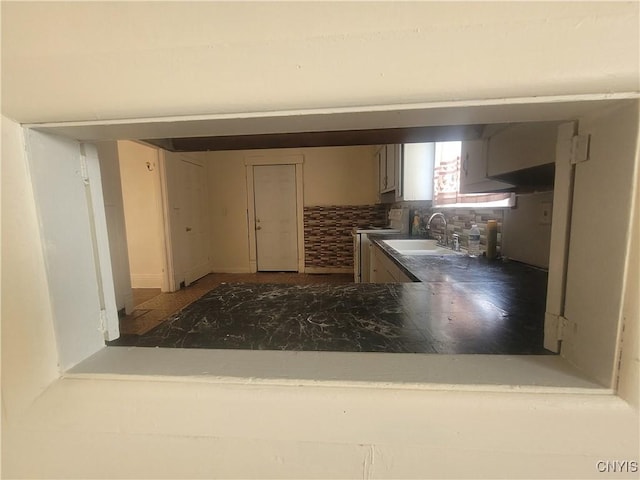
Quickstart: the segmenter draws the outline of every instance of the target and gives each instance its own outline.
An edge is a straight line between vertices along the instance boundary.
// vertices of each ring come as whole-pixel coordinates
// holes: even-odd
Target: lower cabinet
[[[379,247],[373,244],[370,244],[370,283],[393,283],[412,282],[413,280],[408,277]]]

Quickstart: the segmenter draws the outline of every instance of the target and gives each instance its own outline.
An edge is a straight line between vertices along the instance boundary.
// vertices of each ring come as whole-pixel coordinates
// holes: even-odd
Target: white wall
[[[257,150],[246,150],[215,152],[198,155],[206,157],[210,193],[213,271],[220,272],[250,272],[247,213],[247,194],[245,158],[254,155],[291,155],[300,154],[304,156],[303,172],[304,206],[327,205],[364,205],[377,203],[376,179],[377,167],[374,163],[374,147],[320,147],[316,148]]]
[[[385,390],[378,388],[327,389],[304,387],[217,386],[185,378],[178,382],[87,379],[54,381],[56,361],[42,251],[30,182],[16,124],[3,121],[2,446],[2,477],[208,477],[221,476],[464,477],[601,477],[594,465],[596,458],[638,458],[637,411],[609,396]],[[638,3],[419,3],[259,5],[214,3],[184,4],[2,3],[3,113],[20,121],[117,118],[251,111],[327,105],[380,104],[458,98],[638,90]],[[628,400],[638,373],[637,352],[623,349],[620,391]],[[637,333],[637,292],[627,293],[625,340]],[[639,265],[626,260],[627,278],[637,279]],[[26,417],[17,416],[11,405],[29,410]],[[5,132],[12,140],[11,155],[6,155]],[[47,385],[47,393],[34,400]]]
[[[430,2],[342,2],[294,3],[192,2],[188,7],[174,2],[101,2],[90,5],[73,2],[8,2],[2,4],[3,72],[12,72],[3,78],[3,113],[23,122],[102,119],[241,112],[262,112],[312,108],[530,96],[576,93],[637,91],[640,52],[637,2],[461,2]]]
[[[359,147],[327,147],[299,149],[304,156],[304,206],[354,205],[364,205],[373,204],[379,201],[376,187],[377,183],[377,164],[375,164],[375,146],[363,146]]]
[[[133,310],[133,301],[126,233],[125,218],[117,141],[110,142],[98,142],[96,145],[100,162],[101,176],[105,210],[109,239],[109,243],[117,307],[120,311],[123,307],[128,314]]]
[[[163,234],[159,170],[158,165],[158,150],[138,143],[127,141],[118,141],[118,150],[126,232],[131,284],[133,288],[161,288],[163,279],[163,253],[162,238]]]
[[[542,223],[541,218],[541,211],[544,204],[553,205],[553,191],[535,194],[523,195],[518,195],[516,208],[510,209],[505,209],[504,220],[502,231],[502,254],[512,259],[543,268],[548,268],[549,262],[551,231],[551,223]]]
[[[637,419],[620,400],[601,395],[464,392],[306,386],[228,385],[197,381],[136,379],[66,379],[54,385],[43,400],[37,402],[21,429],[9,430],[9,443],[3,447],[3,478],[17,473],[29,478],[343,478],[402,478],[613,478],[597,472],[596,462],[602,458],[637,458]],[[617,474],[614,478],[637,478],[637,474]]]
[[[51,307],[40,231],[27,162],[22,129],[15,123],[2,116],[2,168],[1,172],[2,206],[1,216],[2,226],[1,274],[2,290],[1,314],[2,322],[1,352],[2,378],[2,423],[13,420],[59,375],[58,360],[53,325],[53,316]]]
[[[249,256],[247,186],[243,153],[238,151],[206,153],[211,213],[211,243],[212,271],[217,272],[245,273],[250,271]]]

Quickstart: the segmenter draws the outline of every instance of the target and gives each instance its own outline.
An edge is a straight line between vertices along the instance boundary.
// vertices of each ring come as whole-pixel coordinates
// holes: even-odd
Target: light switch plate
[[[543,225],[547,225],[551,224],[552,214],[552,202],[543,202],[540,204],[539,217],[539,224]]]

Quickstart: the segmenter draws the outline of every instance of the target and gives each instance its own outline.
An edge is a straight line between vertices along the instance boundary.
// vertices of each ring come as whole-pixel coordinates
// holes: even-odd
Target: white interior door
[[[263,166],[254,166],[254,193],[257,267],[258,271],[298,271],[297,207],[296,202],[296,182],[295,165],[267,165]]]
[[[207,242],[208,233],[207,222],[207,207],[206,174],[204,166],[182,158],[180,162],[181,180],[180,184],[181,204],[181,214],[183,238],[181,253],[184,267],[185,284],[188,285],[209,273],[210,269]]]

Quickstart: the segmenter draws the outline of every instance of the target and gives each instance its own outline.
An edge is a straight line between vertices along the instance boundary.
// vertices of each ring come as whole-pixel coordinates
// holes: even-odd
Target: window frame
[[[505,193],[501,192],[479,193],[460,193],[462,177],[462,163],[461,159],[462,153],[462,141],[450,141],[446,142],[435,142],[434,149],[433,172],[432,183],[433,181],[433,208],[509,208],[515,206],[515,194],[509,192]],[[458,143],[460,148],[455,161],[451,160],[443,161],[443,155],[442,150],[446,147],[442,144],[448,144],[451,143]],[[447,195],[455,195],[455,201],[440,201],[440,199],[449,197]],[[450,187],[442,186],[448,183],[455,183],[457,186],[455,193]],[[448,189],[442,192],[442,188]],[[448,180],[447,176],[452,176]]]
[[[111,348],[115,348],[113,347],[108,347]],[[621,272],[621,274],[622,274],[622,273]],[[506,364],[505,365],[506,367]]]

